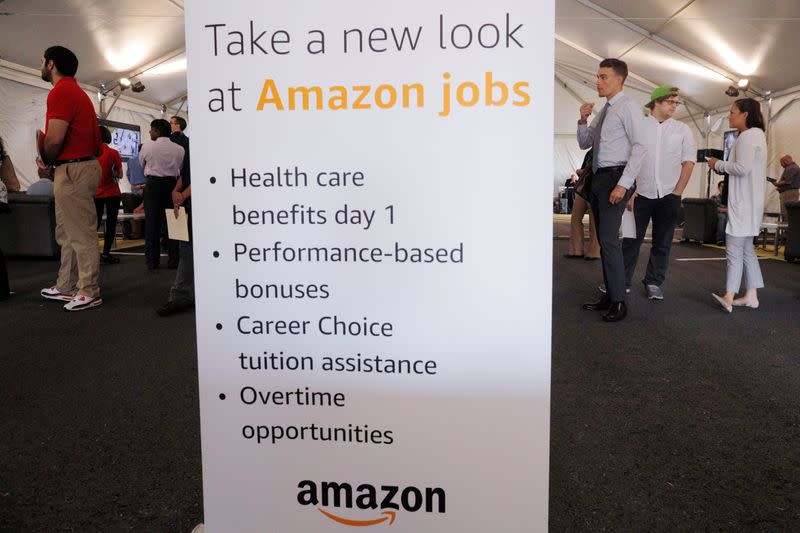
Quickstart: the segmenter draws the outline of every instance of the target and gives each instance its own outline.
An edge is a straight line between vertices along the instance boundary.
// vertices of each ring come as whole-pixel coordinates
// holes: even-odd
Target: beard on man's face
[[[42,68],[41,72],[41,76],[42,80],[48,82],[52,82],[52,72],[47,69],[46,65],[43,65]]]

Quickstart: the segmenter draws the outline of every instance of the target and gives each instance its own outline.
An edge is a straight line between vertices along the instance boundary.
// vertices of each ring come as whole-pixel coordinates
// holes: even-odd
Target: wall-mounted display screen
[[[127,162],[130,158],[138,156],[138,148],[141,143],[140,127],[137,125],[116,122],[103,119],[98,119],[100,125],[106,126],[110,130],[112,139],[109,146],[119,152],[122,160]]]

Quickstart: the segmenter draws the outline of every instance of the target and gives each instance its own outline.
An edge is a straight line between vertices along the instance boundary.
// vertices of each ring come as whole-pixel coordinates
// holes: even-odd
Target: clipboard
[[[165,209],[167,223],[168,235],[169,239],[187,242],[190,241],[188,226],[188,217],[185,208],[181,206],[178,212],[178,216],[176,219],[174,209]]]

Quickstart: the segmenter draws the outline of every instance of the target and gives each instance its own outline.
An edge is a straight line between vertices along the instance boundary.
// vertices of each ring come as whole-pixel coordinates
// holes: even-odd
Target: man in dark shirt
[[[787,216],[785,204],[789,201],[796,201],[800,200],[800,167],[795,163],[790,155],[784,155],[780,161],[781,165],[784,169],[781,178],[774,183],[780,195],[780,207],[784,220]]]
[[[39,135],[40,156],[44,165],[55,166],[54,181],[56,224],[56,239],[61,247],[61,263],[56,285],[41,290],[40,295],[45,299],[67,302],[64,308],[69,311],[79,311],[101,305],[99,278],[99,253],[96,229],[96,211],[94,205],[94,197],[101,179],[101,168],[95,157],[101,153],[100,131],[93,104],[74,77],[78,67],[78,59],[72,51],[60,46],[52,46],[45,51],[41,61],[41,78],[53,84],[53,89],[48,93],[45,132]]]
[[[185,120],[181,117],[173,116],[170,121],[172,132],[170,139],[184,148],[185,153],[180,176],[172,193],[172,198],[176,216],[180,207],[185,207],[189,225],[189,242],[179,241],[179,262],[175,280],[171,288],[167,303],[157,309],[157,315],[162,316],[168,316],[194,307],[193,258],[191,215],[191,183],[189,159],[189,139],[183,132],[187,125]]]

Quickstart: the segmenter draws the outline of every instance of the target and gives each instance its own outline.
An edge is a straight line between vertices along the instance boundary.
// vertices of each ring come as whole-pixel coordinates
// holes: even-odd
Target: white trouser
[[[756,289],[764,287],[764,283],[759,264],[755,251],[752,236],[740,237],[726,235],[727,279],[727,292],[738,293],[741,285],[743,272],[746,289]]]

